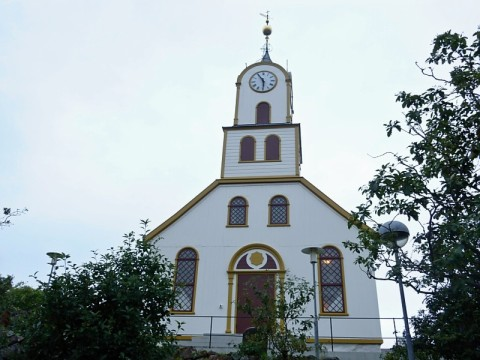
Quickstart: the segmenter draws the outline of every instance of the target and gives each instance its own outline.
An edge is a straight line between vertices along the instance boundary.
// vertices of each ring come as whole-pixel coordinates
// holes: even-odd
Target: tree
[[[80,266],[68,264],[64,272],[54,271],[49,284],[41,282],[40,286],[44,294],[44,301],[31,332],[26,335],[25,355],[29,359],[164,359],[171,349],[175,332],[169,318],[169,310],[173,304],[174,298],[172,287],[172,265],[157,251],[152,243],[137,237],[131,232],[124,236],[123,245],[101,256],[95,250],[93,260]],[[147,226],[148,221],[142,223]]]
[[[304,318],[306,305],[312,300],[314,288],[305,280],[288,274],[284,280],[278,279],[274,282],[265,282],[264,287],[257,287],[253,283],[254,298],[250,299],[247,298],[245,303],[240,305],[242,311],[251,316],[255,331],[248,340],[240,345],[240,351],[249,355],[261,355],[263,349],[267,349],[267,343],[273,358],[285,360],[292,359],[308,350],[306,343],[307,333],[311,330],[313,323],[310,318]],[[275,287],[275,295],[273,298],[268,288]]]
[[[16,344],[18,340],[22,339],[27,330],[31,324],[37,310],[42,303],[43,295],[41,291],[25,285],[23,283],[13,284],[13,277],[9,275],[5,277],[0,276],[0,358],[5,357],[17,349]]]
[[[0,228],[8,226],[12,224],[11,219],[13,217],[18,216],[27,212],[29,210],[25,208],[23,209],[17,209],[12,211],[12,209],[10,208],[5,208],[4,206],[2,214],[0,217]]]
[[[373,179],[361,189],[367,200],[357,208],[350,223],[360,228],[358,242],[345,242],[346,247],[358,254],[356,262],[363,266],[370,277],[383,263],[389,268],[385,279],[395,280],[399,270],[392,261],[393,249],[383,246],[384,242],[374,230],[379,225],[378,218],[392,220],[398,216],[407,218],[410,223],[409,228],[419,228],[413,236],[413,247],[410,252],[400,251],[402,266],[405,271],[404,284],[425,295],[427,311],[419,314],[415,321],[416,339],[431,347],[432,353],[447,359],[476,358],[480,356],[480,244],[480,93],[480,31],[475,32],[471,41],[465,36],[449,31],[436,37],[426,67],[418,66],[422,73],[432,79],[437,84],[420,94],[401,92],[396,97],[406,111],[404,121],[394,120],[385,125],[388,137],[397,132],[409,135],[411,139],[407,154],[389,153],[390,160],[378,169]]]

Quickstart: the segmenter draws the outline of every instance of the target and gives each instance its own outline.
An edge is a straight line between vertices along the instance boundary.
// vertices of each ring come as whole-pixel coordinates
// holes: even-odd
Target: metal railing
[[[352,344],[357,340],[379,340],[379,322],[381,332],[382,348],[390,348],[394,345],[403,343],[404,322],[402,317],[381,317],[377,318],[359,317],[353,317],[321,316],[319,319],[319,337],[323,345],[330,347],[334,352],[334,346],[339,344],[336,339],[352,340]],[[242,334],[226,334],[224,330],[228,318],[227,316],[197,315],[188,315],[176,314],[171,317],[185,324],[185,328],[180,334],[186,336],[196,336],[201,335],[208,338],[208,343],[207,348],[218,347],[214,342],[214,338],[219,337],[237,337],[241,339]],[[362,327],[363,331],[361,336],[352,336],[351,327],[358,325],[358,322],[362,322]],[[189,331],[189,327],[197,329],[195,332]],[[314,320],[310,316],[301,319],[309,319]],[[229,317],[233,322],[236,317]],[[223,331],[214,330],[219,328],[223,329]]]

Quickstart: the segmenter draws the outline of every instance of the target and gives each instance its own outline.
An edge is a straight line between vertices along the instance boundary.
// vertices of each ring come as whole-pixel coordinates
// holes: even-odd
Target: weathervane
[[[271,62],[271,60],[269,54],[270,49],[269,40],[269,36],[271,35],[272,31],[271,25],[270,27],[269,24],[269,11],[266,11],[266,14],[260,13],[260,15],[266,18],[266,24],[263,28],[263,33],[265,36],[266,43],[262,49],[264,52],[262,59],[262,62]]]

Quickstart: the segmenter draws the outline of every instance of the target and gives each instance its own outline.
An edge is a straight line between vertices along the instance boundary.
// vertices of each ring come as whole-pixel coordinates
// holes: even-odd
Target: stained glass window
[[[180,251],[177,256],[176,262],[175,285],[175,293],[176,297],[173,311],[184,312],[193,312],[193,307],[195,291],[195,286],[197,266],[197,262],[198,258],[195,250],[191,248],[185,248]]]
[[[272,198],[269,205],[270,209],[270,219],[269,217],[270,224],[288,224],[288,200],[283,196],[279,195]]]
[[[345,313],[344,285],[343,282],[343,266],[341,253],[336,248],[329,246],[323,248],[323,251],[320,255],[320,270],[321,304],[323,313]]]
[[[229,206],[229,220],[228,225],[247,225],[247,201],[242,197],[235,197],[230,201]]]

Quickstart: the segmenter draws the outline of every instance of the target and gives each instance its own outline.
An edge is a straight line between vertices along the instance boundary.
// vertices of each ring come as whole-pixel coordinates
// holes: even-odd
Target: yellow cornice
[[[230,130],[240,131],[242,130],[263,129],[269,129],[282,127],[287,128],[300,128],[300,124],[298,123],[270,123],[268,124],[263,124],[259,125],[255,124],[250,124],[231,126],[226,126],[222,127],[223,131]]]
[[[319,338],[319,342],[322,344],[329,344],[333,342],[335,344],[354,344],[375,345],[379,345],[383,344],[383,340],[379,338],[355,338],[357,339],[349,338]],[[196,338],[200,336],[184,335],[177,335],[173,338],[178,341],[191,341]],[[314,338],[309,338],[305,341],[310,344],[315,342]]]
[[[362,344],[375,345],[379,345],[383,344],[383,340],[380,338],[326,338],[319,338],[319,342],[323,344],[329,344],[333,342],[335,344]],[[313,338],[309,338],[305,341],[308,343],[315,343],[315,340]]]
[[[177,335],[173,337],[175,338],[174,339],[178,341],[192,341],[193,337],[194,336],[188,335]]]
[[[146,240],[152,240],[157,235],[163,231],[179,219],[183,215],[216,188],[220,185],[243,184],[276,183],[300,183],[312,192],[316,196],[336,212],[347,220],[351,220],[351,214],[345,210],[306,179],[299,176],[286,176],[284,177],[256,177],[234,178],[226,178],[218,179],[214,181],[195,197],[178,211],[164,222],[151,231],[146,237]]]

